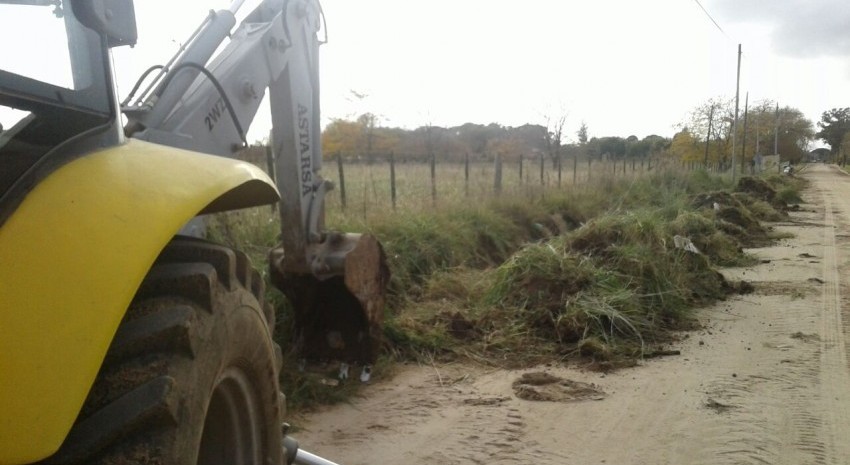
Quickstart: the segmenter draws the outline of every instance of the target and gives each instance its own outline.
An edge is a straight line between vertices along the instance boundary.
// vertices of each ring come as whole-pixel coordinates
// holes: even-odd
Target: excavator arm
[[[222,156],[232,156],[246,144],[245,133],[255,117],[266,91],[270,100],[275,179],[280,192],[281,244],[270,253],[271,280],[287,295],[295,310],[295,325],[302,357],[309,359],[331,359],[372,364],[380,340],[384,297],[389,274],[381,246],[373,236],[326,231],[324,227],[324,198],[333,185],[322,178],[319,97],[319,35],[323,22],[322,10],[317,0],[263,0],[231,34],[236,14],[244,0],[236,0],[228,10],[212,11],[181,50],[164,68],[133,104],[128,98],[123,109],[129,120],[125,131],[134,138]],[[221,53],[211,56],[229,38]]]

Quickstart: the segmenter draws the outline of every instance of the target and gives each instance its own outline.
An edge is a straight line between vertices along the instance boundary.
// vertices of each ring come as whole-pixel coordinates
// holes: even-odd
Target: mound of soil
[[[733,207],[740,208],[744,206],[730,193],[723,191],[717,191],[715,192],[702,193],[694,195],[691,199],[691,203],[694,208],[714,208],[715,203],[721,207]]]
[[[765,181],[761,179],[752,177],[742,177],[739,181],[735,189],[736,192],[746,193],[755,198],[767,202],[776,209],[780,211],[784,211],[788,209],[788,205],[784,201],[780,200],[775,189]]]
[[[754,177],[745,176],[739,179],[738,183],[735,189],[736,192],[740,192],[747,193],[754,197],[767,202],[771,202],[776,199],[777,192],[765,181]]]
[[[513,382],[512,386],[517,397],[525,400],[557,402],[573,402],[587,400],[602,400],[607,395],[594,384],[586,383],[565,379],[543,372],[532,372],[524,374]]]
[[[765,234],[766,232],[759,222],[746,211],[740,208],[730,207],[722,207],[717,213],[717,218],[724,221],[734,224],[740,227],[746,232],[750,234]]]
[[[718,299],[722,299],[735,291],[734,287],[727,281],[723,275],[711,267],[707,257],[703,255],[688,253],[680,250],[680,257],[689,276],[688,282],[690,286],[690,295],[692,302],[698,304],[711,302]]]
[[[758,220],[754,218],[746,208],[725,207],[717,211],[718,227],[724,232],[734,237],[741,242],[742,245],[749,247],[756,247],[763,246],[770,243],[768,232],[761,224]]]

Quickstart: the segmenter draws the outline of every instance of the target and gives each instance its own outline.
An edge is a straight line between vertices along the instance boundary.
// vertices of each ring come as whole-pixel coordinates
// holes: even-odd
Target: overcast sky
[[[724,32],[719,31],[694,0],[525,0],[521,2],[486,0],[324,0],[322,4],[327,18],[329,43],[321,47],[322,111],[325,123],[332,118],[351,118],[368,111],[379,115],[381,124],[411,128],[427,124],[449,126],[472,122],[515,126],[567,115],[566,131],[572,139],[582,121],[586,121],[591,136],[671,135],[690,109],[713,96],[734,96],[737,43],[742,43],[741,108],[747,91],[751,102],[768,98],[800,109],[814,122],[828,108],[850,106],[850,9],[845,0],[701,0]],[[137,48],[116,51],[122,95],[146,66],[164,62],[202,19],[209,8],[227,8],[226,0],[141,0],[136,2],[140,36]],[[268,118],[260,118],[250,133],[250,140],[260,139],[268,130]],[[354,99],[352,91],[368,97]]]

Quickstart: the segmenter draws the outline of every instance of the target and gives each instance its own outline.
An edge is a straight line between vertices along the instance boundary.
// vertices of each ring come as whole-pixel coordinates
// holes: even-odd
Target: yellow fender
[[[159,252],[187,221],[198,214],[261,205],[279,200],[274,184],[259,168],[247,163],[132,140],[122,145],[99,151],[73,161],[55,171],[34,188],[0,229],[0,464],[28,463],[53,455],[67,435],[91,387],[118,326],[135,293]]]

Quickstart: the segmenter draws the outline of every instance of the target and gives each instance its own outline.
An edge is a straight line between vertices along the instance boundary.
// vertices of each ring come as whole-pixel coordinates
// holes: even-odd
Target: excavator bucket
[[[284,293],[294,308],[294,326],[297,348],[302,358],[309,360],[337,360],[350,363],[373,364],[382,340],[383,311],[386,289],[390,276],[383,249],[375,237],[367,234],[329,233],[326,239],[308,250],[308,255],[312,260],[312,272],[288,269],[284,248],[278,247],[270,252],[271,281]]]

